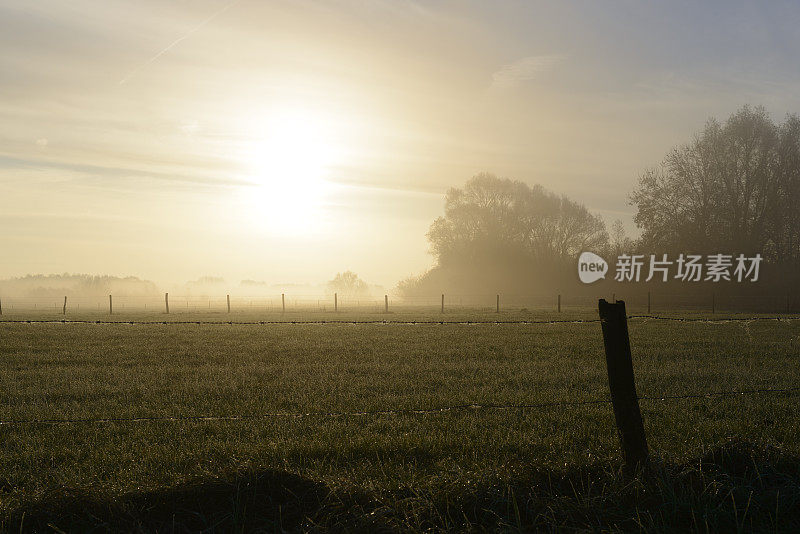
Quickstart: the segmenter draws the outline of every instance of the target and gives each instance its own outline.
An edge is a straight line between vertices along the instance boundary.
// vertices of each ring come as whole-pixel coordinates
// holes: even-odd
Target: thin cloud
[[[551,69],[556,65],[564,60],[565,56],[561,55],[541,55],[525,57],[514,62],[503,66],[497,71],[492,74],[492,82],[490,87],[493,89],[505,89],[517,87],[524,82],[536,79],[542,73]]]

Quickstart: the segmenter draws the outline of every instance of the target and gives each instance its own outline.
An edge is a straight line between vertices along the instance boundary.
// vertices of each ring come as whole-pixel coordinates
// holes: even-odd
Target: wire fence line
[[[636,319],[649,320],[647,319],[681,322],[692,322],[720,324],[736,322],[749,322],[762,320],[765,321],[791,322],[800,318],[800,316],[795,315],[789,316],[785,315],[779,316],[762,316],[740,317],[733,317],[714,319],[691,317],[677,317],[650,315],[628,315],[627,319]]]
[[[334,320],[276,320],[254,321],[225,321],[203,320],[196,321],[178,320],[165,321],[155,320],[125,320],[51,319],[0,319],[0,324],[84,324],[107,325],[231,325],[235,326],[272,325],[424,325],[514,325],[598,323],[603,322],[599,319],[554,319],[532,320]],[[789,322],[800,319],[800,316],[763,316],[733,317],[714,319],[691,317],[676,317],[653,315],[627,315],[629,319],[718,324],[733,323],[747,323],[755,321],[766,321]]]
[[[325,312],[344,311],[378,312],[388,310],[438,308],[450,310],[465,309],[499,310],[508,311],[527,309],[580,309],[593,308],[599,296],[624,299],[630,308],[649,311],[678,310],[776,312],[800,311],[800,297],[787,294],[731,294],[704,288],[693,293],[685,294],[637,290],[601,290],[602,294],[550,293],[447,293],[428,295],[407,295],[391,294],[373,295],[294,293],[290,292],[253,295],[239,294],[210,294],[106,295],[74,293],[66,289],[60,294],[49,292],[45,295],[0,294],[0,313],[76,313],[165,312],[168,307],[170,313],[204,312],[209,313],[242,312],[262,313],[266,312],[313,311]]]
[[[353,325],[446,325],[515,324],[521,325],[530,324],[585,323],[598,323],[601,319],[527,320],[499,320],[495,321],[477,320],[452,320],[448,321],[440,320],[296,320],[254,321],[137,321],[122,320],[118,321],[100,320],[75,320],[19,319],[17,320],[0,320],[0,324],[4,323],[17,324],[83,324],[120,325],[334,325],[338,324]]]
[[[379,416],[385,415],[396,416],[427,415],[459,411],[498,410],[523,410],[611,404],[612,399],[594,399],[582,401],[554,401],[526,404],[512,404],[470,403],[431,408],[385,409],[358,411],[320,412],[267,412],[251,414],[223,415],[112,417],[45,419],[14,419],[0,420],[0,426],[21,425],[50,425],[119,423],[166,422],[246,421],[283,418],[291,419],[308,418],[333,418]],[[666,401],[765,394],[794,395],[800,393],[800,385],[781,388],[762,388],[695,393],[675,395],[648,395],[636,397],[640,401]]]

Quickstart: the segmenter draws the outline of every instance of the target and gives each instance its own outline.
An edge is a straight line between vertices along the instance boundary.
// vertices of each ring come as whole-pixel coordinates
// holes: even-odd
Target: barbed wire
[[[375,320],[278,320],[254,321],[152,321],[106,320],[28,319],[0,320],[0,324],[4,323],[29,324],[99,324],[112,325],[116,324],[137,325],[179,325],[183,324],[190,325],[273,325],[277,324],[310,325],[338,324],[357,325],[363,324],[368,325],[444,325],[453,324],[457,325],[498,324],[545,324],[568,323],[598,323],[601,319],[525,320]]]
[[[16,419],[0,420],[0,426],[17,425],[45,425],[125,423],[152,422],[165,422],[248,421],[264,419],[290,418],[338,418],[347,417],[425,415],[458,411],[497,410],[523,410],[608,404],[613,402],[609,399],[596,399],[581,401],[555,401],[527,404],[504,404],[470,403],[431,408],[388,409],[355,411],[321,412],[269,412],[250,414],[222,415],[170,416],[108,417],[86,418],[41,419]],[[654,396],[650,395],[636,397],[641,401],[664,401],[771,393],[780,394],[791,394],[800,393],[800,385],[783,388],[757,388],[753,389]]]
[[[627,319],[648,319],[669,321],[684,322],[722,323],[737,322],[749,322],[762,320],[767,321],[790,322],[799,318],[797,315],[765,316],[739,317],[731,317],[715,319],[696,317],[675,317],[641,314],[637,315],[628,315]]]
[[[654,401],[658,400],[662,401],[671,400],[718,397],[723,396],[732,396],[767,393],[789,393],[800,392],[800,386],[792,386],[783,388],[759,388],[740,390],[733,390],[713,392],[694,393],[675,395],[665,395],[657,396],[649,395],[637,397],[639,400],[648,401]]]

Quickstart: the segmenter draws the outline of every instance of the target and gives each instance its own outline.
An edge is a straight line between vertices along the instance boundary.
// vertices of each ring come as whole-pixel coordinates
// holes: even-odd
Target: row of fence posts
[[[282,313],[286,313],[286,305],[285,294],[281,293],[281,301]],[[169,293],[165,293],[165,313],[169,315]],[[229,293],[226,297],[227,313],[231,313],[231,299]],[[338,313],[338,293],[334,293],[334,311]],[[387,314],[389,309],[388,302],[388,295],[384,295],[384,302],[385,306],[384,310]],[[111,302],[112,296],[109,294],[109,314],[113,313]],[[65,298],[65,304],[66,302],[66,296]],[[0,313],[1,315],[1,308]]]
[[[651,292],[647,291],[647,314],[652,313],[652,299]],[[711,292],[711,314],[716,313],[716,297],[715,292]],[[557,312],[561,314],[562,308],[562,294],[557,294]],[[170,314],[169,303],[169,293],[165,293],[165,313]],[[109,314],[113,316],[113,297],[109,293],[108,297],[109,303]],[[388,295],[384,295],[384,313],[389,313],[389,308]],[[786,300],[786,313],[791,313],[791,298],[788,294]],[[285,294],[281,294],[281,300],[282,312],[286,313],[286,307]],[[227,312],[231,314],[231,299],[229,294],[226,296]],[[334,311],[338,313],[338,293],[334,293]],[[441,313],[445,313],[445,294],[441,294]],[[500,313],[500,294],[496,294],[496,313]],[[67,297],[65,295],[62,308],[62,314],[66,316],[67,302]],[[0,317],[3,313],[2,302],[0,298]],[[612,298],[611,302],[616,302],[616,295],[612,293]]]
[[[711,313],[714,314],[716,313],[716,293],[712,291],[711,296]],[[647,312],[648,314],[652,313],[652,298],[651,293],[649,290],[647,293]],[[791,313],[792,306],[791,296],[787,294],[786,297],[786,306],[785,313]],[[558,311],[561,312],[561,297],[559,294],[558,299]],[[615,294],[612,294],[612,302],[616,302],[616,298]]]
[[[170,314],[169,299],[169,293],[167,292],[164,297],[165,301],[165,313]],[[108,296],[109,308],[109,314],[113,316],[113,297],[110,293]],[[389,308],[388,293],[384,297],[384,312],[388,314]],[[286,307],[285,294],[281,293],[281,300],[282,312],[286,313]],[[227,312],[231,314],[231,299],[229,293],[226,297]],[[334,293],[334,311],[338,313],[338,293]],[[496,294],[496,313],[500,313],[500,295]],[[445,295],[441,294],[441,312],[445,313]],[[66,315],[67,301],[67,296],[65,296],[63,301],[62,314]],[[558,298],[558,312],[561,312],[561,296],[559,293]],[[0,300],[0,315],[2,315],[2,300]]]
[[[165,293],[165,313],[170,314],[169,303],[169,292]],[[557,294],[557,310],[560,314],[562,310],[562,301],[561,294]],[[113,316],[113,297],[110,293],[108,296],[109,304],[109,314]],[[285,294],[281,293],[281,300],[282,312],[286,313],[286,307]],[[389,308],[388,295],[384,295],[384,312],[388,314]],[[231,314],[231,299],[229,293],[226,297],[227,312]],[[647,311],[651,314],[651,295],[648,291],[647,298]],[[334,293],[334,311],[338,313],[338,293]],[[441,313],[445,313],[445,294],[441,294]],[[496,313],[500,313],[500,294],[496,294]],[[67,297],[65,295],[62,308],[62,314],[65,315],[67,306]],[[715,296],[712,292],[712,313],[715,313]],[[0,300],[0,315],[2,315],[2,300]],[[789,301],[787,297],[787,314],[789,311]],[[616,301],[615,295],[612,295],[612,302]]]
[[[169,301],[169,292],[165,293],[165,313],[170,314]],[[108,296],[109,304],[109,314],[113,316],[113,297],[110,293]],[[389,313],[389,308],[388,293],[384,297],[384,313]],[[286,307],[285,294],[281,293],[281,300],[282,312],[286,313]],[[229,293],[226,297],[227,312],[231,314],[231,299]],[[334,312],[338,312],[338,293],[334,293]],[[441,313],[445,313],[445,294],[441,294]],[[500,295],[496,294],[496,313],[500,313]],[[557,310],[561,313],[561,295],[557,295]],[[66,315],[67,300],[67,296],[65,296],[62,310],[62,314]],[[2,315],[2,302],[0,299],[0,315]],[[648,298],[648,313],[649,311],[649,296]]]

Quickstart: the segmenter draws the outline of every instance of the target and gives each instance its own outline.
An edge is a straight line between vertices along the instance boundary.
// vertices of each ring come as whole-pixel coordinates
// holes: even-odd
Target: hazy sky
[[[350,268],[370,282],[391,285],[430,266],[425,231],[442,209],[444,192],[482,170],[542,185],[583,202],[610,221],[620,217],[633,230],[627,196],[643,168],[657,164],[670,147],[689,140],[710,116],[725,118],[743,104],[764,105],[777,120],[800,109],[800,4],[793,2],[489,2],[181,0],[0,1],[0,278],[31,273],[75,272],[135,275],[167,283],[216,274],[236,283],[245,277],[273,282],[318,282]]]

